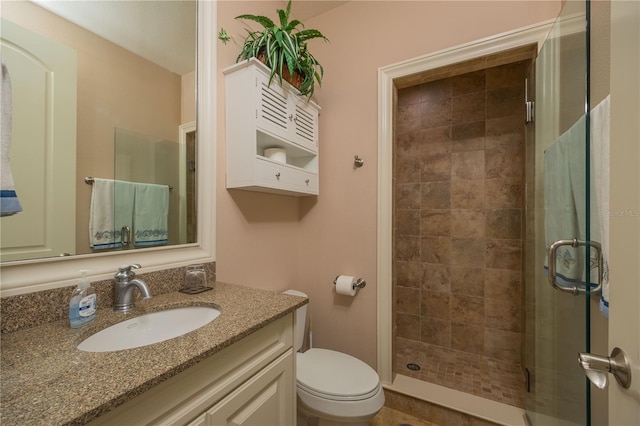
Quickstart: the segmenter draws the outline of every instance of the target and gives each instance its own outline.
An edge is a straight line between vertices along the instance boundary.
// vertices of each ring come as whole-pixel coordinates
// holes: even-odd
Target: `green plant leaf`
[[[291,35],[285,32],[280,32],[280,41],[279,39],[280,44],[283,49],[289,70],[290,74],[293,74],[295,67],[295,62],[299,55],[299,47]]]
[[[224,28],[221,28],[219,32],[217,37],[226,45],[226,44],[231,38]]]
[[[274,27],[275,25],[273,21],[267,17],[263,16],[259,16],[247,14],[245,15],[241,15],[236,17],[235,19],[242,19],[251,20],[256,22],[262,25],[265,29],[269,29]]]
[[[282,85],[282,76],[285,65],[291,75],[298,73],[302,76],[302,83],[299,89],[300,95],[310,98],[313,94],[316,82],[320,85],[324,74],[324,70],[307,48],[306,40],[319,38],[329,41],[319,30],[305,29],[303,23],[296,19],[289,21],[292,2],[289,0],[285,9],[276,9],[280,26],[275,25],[272,20],[266,17],[247,14],[238,16],[237,19],[245,19],[257,22],[264,27],[264,31],[253,31],[247,30],[248,34],[245,40],[237,60],[247,59],[264,55],[263,62],[270,68],[269,85],[276,76]]]
[[[298,25],[302,25],[304,28],[304,25],[298,20],[296,20],[294,19],[286,25],[287,26],[283,28],[285,31],[290,32],[294,30]]]
[[[291,9],[291,5],[292,1],[290,0],[289,0],[286,8],[286,16],[288,21],[288,18],[290,14]]]
[[[329,41],[328,40],[320,31],[312,29],[306,29],[298,32],[297,35],[300,41],[305,41],[311,39],[317,38],[321,38],[325,40],[325,41]]]
[[[286,29],[288,25],[288,16],[287,12],[283,11],[282,9],[278,9],[277,12],[280,22],[280,27],[284,29]]]

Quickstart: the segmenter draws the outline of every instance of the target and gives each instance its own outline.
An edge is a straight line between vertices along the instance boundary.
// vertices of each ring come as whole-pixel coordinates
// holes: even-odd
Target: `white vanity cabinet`
[[[257,59],[253,58],[227,68],[224,72],[226,89],[226,130],[227,188],[233,188],[293,195],[318,195],[318,116],[320,107],[305,97],[300,97],[296,89],[284,81],[281,87],[276,76],[269,86],[269,69]],[[281,148],[286,155],[269,158],[265,150],[270,148]]]
[[[292,353],[288,352],[266,367],[226,397],[189,424],[191,426],[203,425],[208,426],[241,425],[294,425],[293,421],[290,415],[291,400],[291,393],[284,390],[290,385],[294,371],[290,366],[292,362]]]
[[[295,355],[293,351],[293,314],[289,314],[142,394],[93,421],[91,425],[199,425],[294,425],[296,416]]]

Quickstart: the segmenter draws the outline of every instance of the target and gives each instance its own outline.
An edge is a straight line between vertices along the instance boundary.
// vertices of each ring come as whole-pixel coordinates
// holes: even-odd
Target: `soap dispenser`
[[[81,327],[95,319],[97,306],[97,298],[95,290],[91,286],[87,276],[86,277],[88,270],[80,270],[81,278],[73,292],[69,304],[69,318],[71,328],[77,328]]]

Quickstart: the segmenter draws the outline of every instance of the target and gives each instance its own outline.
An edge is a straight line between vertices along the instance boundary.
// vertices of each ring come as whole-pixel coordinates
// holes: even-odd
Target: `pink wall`
[[[219,280],[276,290],[294,287],[308,293],[311,299],[310,312],[313,319],[314,345],[338,350],[354,355],[372,365],[376,365],[376,252],[377,182],[377,69],[386,65],[553,18],[559,10],[559,1],[533,1],[529,2],[439,1],[395,2],[353,1],[305,21],[306,27],[319,29],[330,39],[330,43],[312,42],[313,52],[326,69],[322,88],[316,90],[316,99],[322,108],[320,119],[320,196],[300,199],[255,193],[230,192],[225,189],[224,86],[223,74],[219,73],[217,232],[217,268]],[[219,24],[232,34],[242,35],[242,26],[232,18],[242,13],[265,14],[274,18],[276,7],[282,7],[280,2],[236,2],[219,2]],[[354,298],[336,296],[331,282],[337,274],[355,275],[366,279],[368,285]],[[219,44],[218,65],[222,69],[234,63],[239,46]],[[366,161],[364,167],[354,170],[353,157],[356,153]]]
[[[275,19],[275,9],[283,7],[281,2],[270,1],[247,2],[243,1],[224,1],[218,3],[218,26],[223,28],[235,38],[225,46],[219,41],[217,54],[218,66],[218,115],[217,208],[216,212],[217,230],[217,279],[258,288],[277,290],[283,290],[301,286],[297,283],[299,264],[299,233],[301,229],[298,198],[294,197],[226,189],[225,138],[224,126],[225,120],[224,101],[225,91],[223,69],[235,63],[246,33],[242,22],[234,19],[238,15],[245,14],[266,15]]]

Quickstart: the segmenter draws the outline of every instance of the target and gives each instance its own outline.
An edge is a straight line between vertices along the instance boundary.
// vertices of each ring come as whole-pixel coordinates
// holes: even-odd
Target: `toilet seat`
[[[349,355],[331,350],[314,348],[302,353],[297,353],[297,382],[298,388],[310,394],[320,398],[336,401],[362,401],[376,396],[380,391],[380,384],[378,375],[372,368],[362,361]]]

